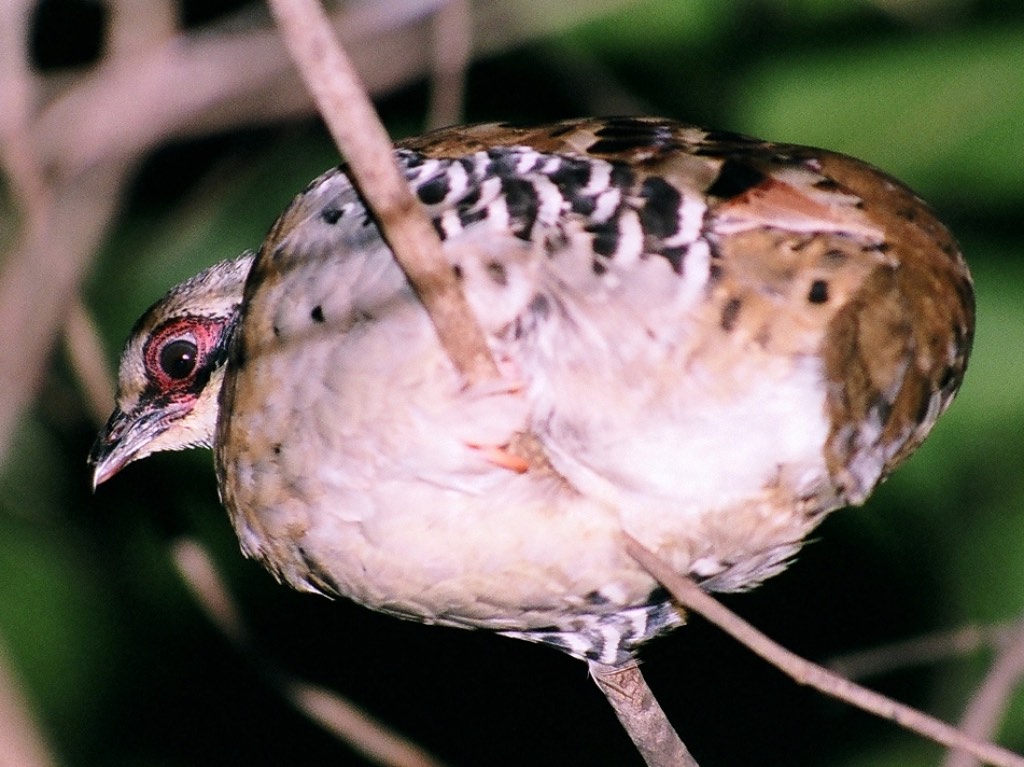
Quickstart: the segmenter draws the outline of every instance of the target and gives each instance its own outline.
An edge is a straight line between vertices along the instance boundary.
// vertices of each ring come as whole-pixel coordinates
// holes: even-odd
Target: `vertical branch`
[[[622,725],[649,767],[699,767],[673,728],[635,663],[624,667],[612,667],[590,661],[589,668],[596,684],[608,700]]]
[[[448,0],[434,15],[433,22],[431,91],[427,122],[428,128],[436,128],[457,123],[462,119],[466,72],[472,53],[472,11],[469,0]]]
[[[46,192],[37,157],[36,146],[32,139],[30,127],[35,108],[38,85],[29,66],[28,36],[29,18],[34,3],[24,0],[8,0],[0,5],[0,105],[0,158],[14,193],[13,197],[20,204],[24,218],[37,215],[46,202]]]

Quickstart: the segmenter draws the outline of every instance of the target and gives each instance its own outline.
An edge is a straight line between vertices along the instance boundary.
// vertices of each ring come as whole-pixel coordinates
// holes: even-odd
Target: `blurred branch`
[[[10,0],[0,5],[0,105],[0,156],[22,214],[27,217],[36,214],[45,204],[45,188],[36,159],[30,129],[36,96],[36,83],[29,66],[29,56],[27,48],[29,19],[33,4],[30,0]]]
[[[91,419],[97,428],[103,425],[114,407],[114,385],[106,363],[106,357],[97,327],[87,308],[80,299],[76,299],[69,309],[65,325],[65,344],[70,363],[80,385]]]
[[[434,32],[432,44],[432,68],[430,102],[428,109],[427,127],[432,129],[462,122],[465,82],[472,51],[472,15],[469,0],[449,0],[434,16]]]
[[[0,745],[0,767],[50,767],[57,763],[48,750],[44,740],[37,730],[15,680],[8,669],[5,655],[0,647]]]
[[[0,343],[0,464],[4,459],[18,415],[34,393],[44,361],[94,253],[118,207],[121,191],[131,169],[126,163],[108,163],[61,180],[59,185],[49,188],[50,201],[45,209],[28,217],[17,244],[7,255],[0,274],[0,327],[5,328]]]
[[[300,680],[269,661],[257,651],[234,603],[208,554],[200,544],[188,539],[181,539],[171,548],[175,566],[196,601],[216,627],[241,651],[250,658],[254,666],[283,697],[309,718],[375,763],[395,767],[442,767],[442,763],[353,704],[336,693]]]
[[[166,43],[177,32],[177,17],[176,4],[171,0],[113,0],[111,4],[112,12],[112,21],[107,36],[106,47],[108,55],[113,58],[131,57],[144,54],[148,50]]]
[[[962,655],[988,648],[996,648],[996,656],[984,681],[971,698],[960,724],[960,730],[979,740],[990,739],[1004,717],[1010,698],[1019,687],[1024,676],[1024,621],[1016,620],[985,626],[967,626],[951,631],[941,632],[839,656],[829,663],[831,670],[848,677],[860,677],[886,673],[913,665],[935,662],[949,657]],[[954,749],[947,755],[942,767],[973,767],[978,763],[974,755]]]
[[[1008,621],[987,626],[967,626],[949,631],[943,631],[848,653],[830,659],[826,665],[833,671],[841,676],[853,679],[868,677],[887,673],[911,666],[932,663],[954,656],[966,655],[987,648],[1002,648],[1013,641],[1019,630],[1017,621]]]
[[[793,653],[772,640],[703,591],[692,579],[679,575],[665,562],[629,535],[623,533],[627,551],[655,578],[663,585],[682,606],[700,614],[752,651],[799,683],[904,727],[942,745],[969,753],[975,757],[997,767],[1024,767],[1024,758],[996,745],[981,741],[929,715],[845,679]]]
[[[1011,640],[1000,649],[984,681],[972,697],[960,723],[960,730],[975,738],[990,739],[1004,718],[1010,699],[1019,687],[1024,676],[1024,621],[1019,621],[1015,628]],[[947,756],[942,767],[974,767],[978,763],[975,755],[963,750],[953,750]]]

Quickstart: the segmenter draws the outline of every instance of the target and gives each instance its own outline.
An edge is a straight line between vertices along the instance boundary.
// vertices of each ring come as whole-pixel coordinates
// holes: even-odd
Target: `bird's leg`
[[[532,434],[516,431],[509,441],[496,444],[483,440],[466,440],[466,445],[477,451],[487,461],[499,467],[521,474],[531,471],[553,471],[540,443]],[[500,374],[499,378],[470,385],[463,392],[472,399],[480,399],[497,396],[521,397],[525,386],[516,365],[506,355],[496,355],[496,361]]]
[[[487,461],[499,467],[504,468],[519,474],[526,473],[530,468],[530,463],[511,450],[509,446],[487,446],[468,443],[471,448],[478,450]]]

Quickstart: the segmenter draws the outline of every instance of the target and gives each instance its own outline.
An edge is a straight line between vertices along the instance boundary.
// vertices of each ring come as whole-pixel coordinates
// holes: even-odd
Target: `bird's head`
[[[221,262],[172,288],[166,295],[146,311],[133,328],[120,359],[116,407],[90,451],[94,487],[111,478],[127,464],[160,451],[212,445],[218,410],[218,397],[223,380],[230,339],[238,319],[245,281],[254,255],[246,253],[235,259]]]

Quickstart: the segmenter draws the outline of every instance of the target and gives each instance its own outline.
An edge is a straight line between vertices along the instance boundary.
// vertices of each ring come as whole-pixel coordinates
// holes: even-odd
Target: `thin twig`
[[[589,661],[589,668],[596,684],[608,700],[622,725],[649,767],[700,767],[672,726],[643,676],[638,665],[634,663],[623,667],[612,667]]]
[[[23,216],[34,216],[46,202],[45,184],[39,169],[31,128],[38,96],[38,82],[30,69],[28,48],[30,19],[33,3],[28,0],[10,0],[0,5],[0,105],[0,160]]]
[[[70,362],[84,396],[89,415],[98,428],[104,423],[114,407],[112,377],[108,368],[99,332],[92,315],[79,297],[71,305],[65,323],[65,345]]]
[[[867,649],[842,654],[829,659],[825,665],[840,676],[852,679],[858,679],[888,673],[911,666],[933,663],[952,657],[966,655],[983,649],[994,648],[999,649],[1010,643],[1017,634],[1019,624],[1015,621],[1008,621],[986,626],[966,626],[889,643]]]
[[[466,74],[472,54],[472,11],[469,0],[449,0],[434,14],[433,25],[431,90],[427,122],[428,128],[436,128],[457,123],[462,120]]]
[[[143,55],[148,51],[164,44],[171,39],[177,30],[177,13],[176,4],[170,0],[114,0],[110,4],[112,15],[111,22],[108,26],[105,48],[108,56],[116,58],[124,57],[128,58]]]
[[[194,540],[180,539],[171,549],[175,566],[195,600],[218,629],[244,654],[279,693],[312,720],[375,763],[395,767],[442,767],[442,762],[335,692],[308,683],[281,669],[259,653],[243,620],[206,550]]]
[[[374,109],[351,62],[338,43],[320,4],[314,0],[270,0],[270,7],[280,27],[286,43],[338,147],[349,164],[351,173],[376,217],[383,234],[431,317],[443,347],[466,382],[471,385],[499,377],[485,340],[445,256],[437,232],[395,165],[392,143]]]
[[[753,627],[702,590],[693,580],[679,575],[664,561],[629,535],[623,533],[627,551],[685,607],[698,613],[799,683],[811,687],[863,710],[892,721],[941,745],[966,751],[989,764],[999,767],[1024,767],[1024,758],[1001,747],[972,738],[949,724],[841,677],[789,651]]]
[[[1019,621],[1011,641],[999,651],[983,683],[972,697],[960,722],[960,729],[967,734],[978,739],[990,739],[1004,717],[1012,695],[1018,688],[1024,675],[1024,621]],[[947,756],[942,767],[973,767],[978,763],[973,755],[961,750],[953,750]]]

